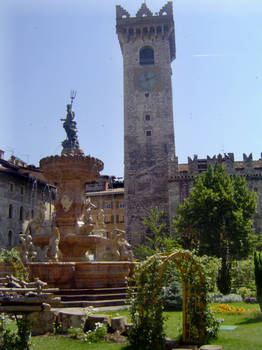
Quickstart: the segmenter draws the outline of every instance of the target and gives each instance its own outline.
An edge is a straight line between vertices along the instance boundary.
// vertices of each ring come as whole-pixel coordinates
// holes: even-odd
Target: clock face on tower
[[[136,77],[135,82],[138,87],[144,90],[151,90],[157,87],[159,81],[159,77],[158,73],[154,70],[150,69],[146,69],[141,71],[136,75]]]

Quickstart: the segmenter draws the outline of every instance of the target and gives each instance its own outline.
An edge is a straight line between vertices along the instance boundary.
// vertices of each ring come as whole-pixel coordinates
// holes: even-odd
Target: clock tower
[[[175,58],[175,40],[172,1],[168,3],[154,16],[144,2],[134,18],[128,12],[120,6],[116,6],[116,29],[123,57],[124,91],[124,168],[127,237],[133,244],[143,242],[143,233],[146,229],[142,224],[142,219],[153,206],[164,210],[167,220],[168,218],[168,169],[169,161],[175,153],[174,138],[173,115],[171,74],[172,75],[171,63]]]

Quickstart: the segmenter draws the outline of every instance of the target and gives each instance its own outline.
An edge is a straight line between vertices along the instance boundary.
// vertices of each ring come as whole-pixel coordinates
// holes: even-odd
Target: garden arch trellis
[[[193,254],[187,251],[175,251],[169,254],[161,256],[162,263],[159,270],[160,274],[162,274],[170,261],[174,261],[181,274],[183,297],[182,311],[183,315],[183,330],[182,339],[184,343],[190,343],[194,340],[201,344],[205,340],[206,312],[208,307],[207,304],[207,283],[202,268],[199,263],[193,255]]]
[[[152,327],[149,333],[155,334],[153,338],[158,336],[157,334],[161,332],[161,326],[156,322],[163,322],[162,310],[161,305],[163,305],[163,288],[165,284],[165,272],[170,262],[174,262],[181,274],[183,293],[183,328],[182,341],[186,344],[202,344],[210,338],[210,330],[212,327],[216,328],[216,322],[213,317],[208,308],[207,283],[204,272],[198,257],[197,257],[190,252],[185,250],[177,250],[171,253],[163,253],[152,256],[137,266],[134,276],[134,281],[136,284],[136,294],[131,304],[131,317],[135,327],[134,334],[141,334],[140,338],[142,342],[148,331],[147,327]],[[139,347],[139,336],[134,341]],[[160,344],[163,340],[159,335],[158,343]],[[146,342],[150,343],[149,338]]]

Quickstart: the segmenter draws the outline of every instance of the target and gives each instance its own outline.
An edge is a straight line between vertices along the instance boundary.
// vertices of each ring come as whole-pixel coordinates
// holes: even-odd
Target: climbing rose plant
[[[180,250],[167,255],[163,254],[158,254],[137,265],[134,274],[130,283],[129,293],[131,306],[130,311],[131,318],[134,325],[129,334],[129,342],[138,349],[162,349],[165,341],[163,309],[164,309],[164,288],[167,284],[170,274],[170,266],[174,262],[180,272],[183,289],[183,332],[182,339],[183,343],[194,344],[202,344],[217,336],[219,326],[219,322],[215,320],[213,314],[208,307],[208,285],[204,275],[200,260],[191,253],[187,251]]]
[[[131,329],[128,336],[130,342],[135,348],[148,350],[155,349],[162,349],[165,341],[165,335],[163,326],[164,322],[163,312],[164,304],[164,290],[162,287],[165,283],[165,276],[159,274],[159,267],[161,263],[160,257],[156,255],[148,259],[137,265],[130,284],[134,286],[129,288],[129,293],[131,305],[130,310],[131,319],[134,325]]]

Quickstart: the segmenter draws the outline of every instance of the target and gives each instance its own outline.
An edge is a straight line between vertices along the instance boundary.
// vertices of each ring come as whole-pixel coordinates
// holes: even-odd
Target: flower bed
[[[251,308],[253,309],[247,309],[243,307],[238,307],[233,305],[223,304],[219,304],[210,307],[211,309],[212,310],[216,312],[227,313],[236,313],[259,312],[259,309]]]

